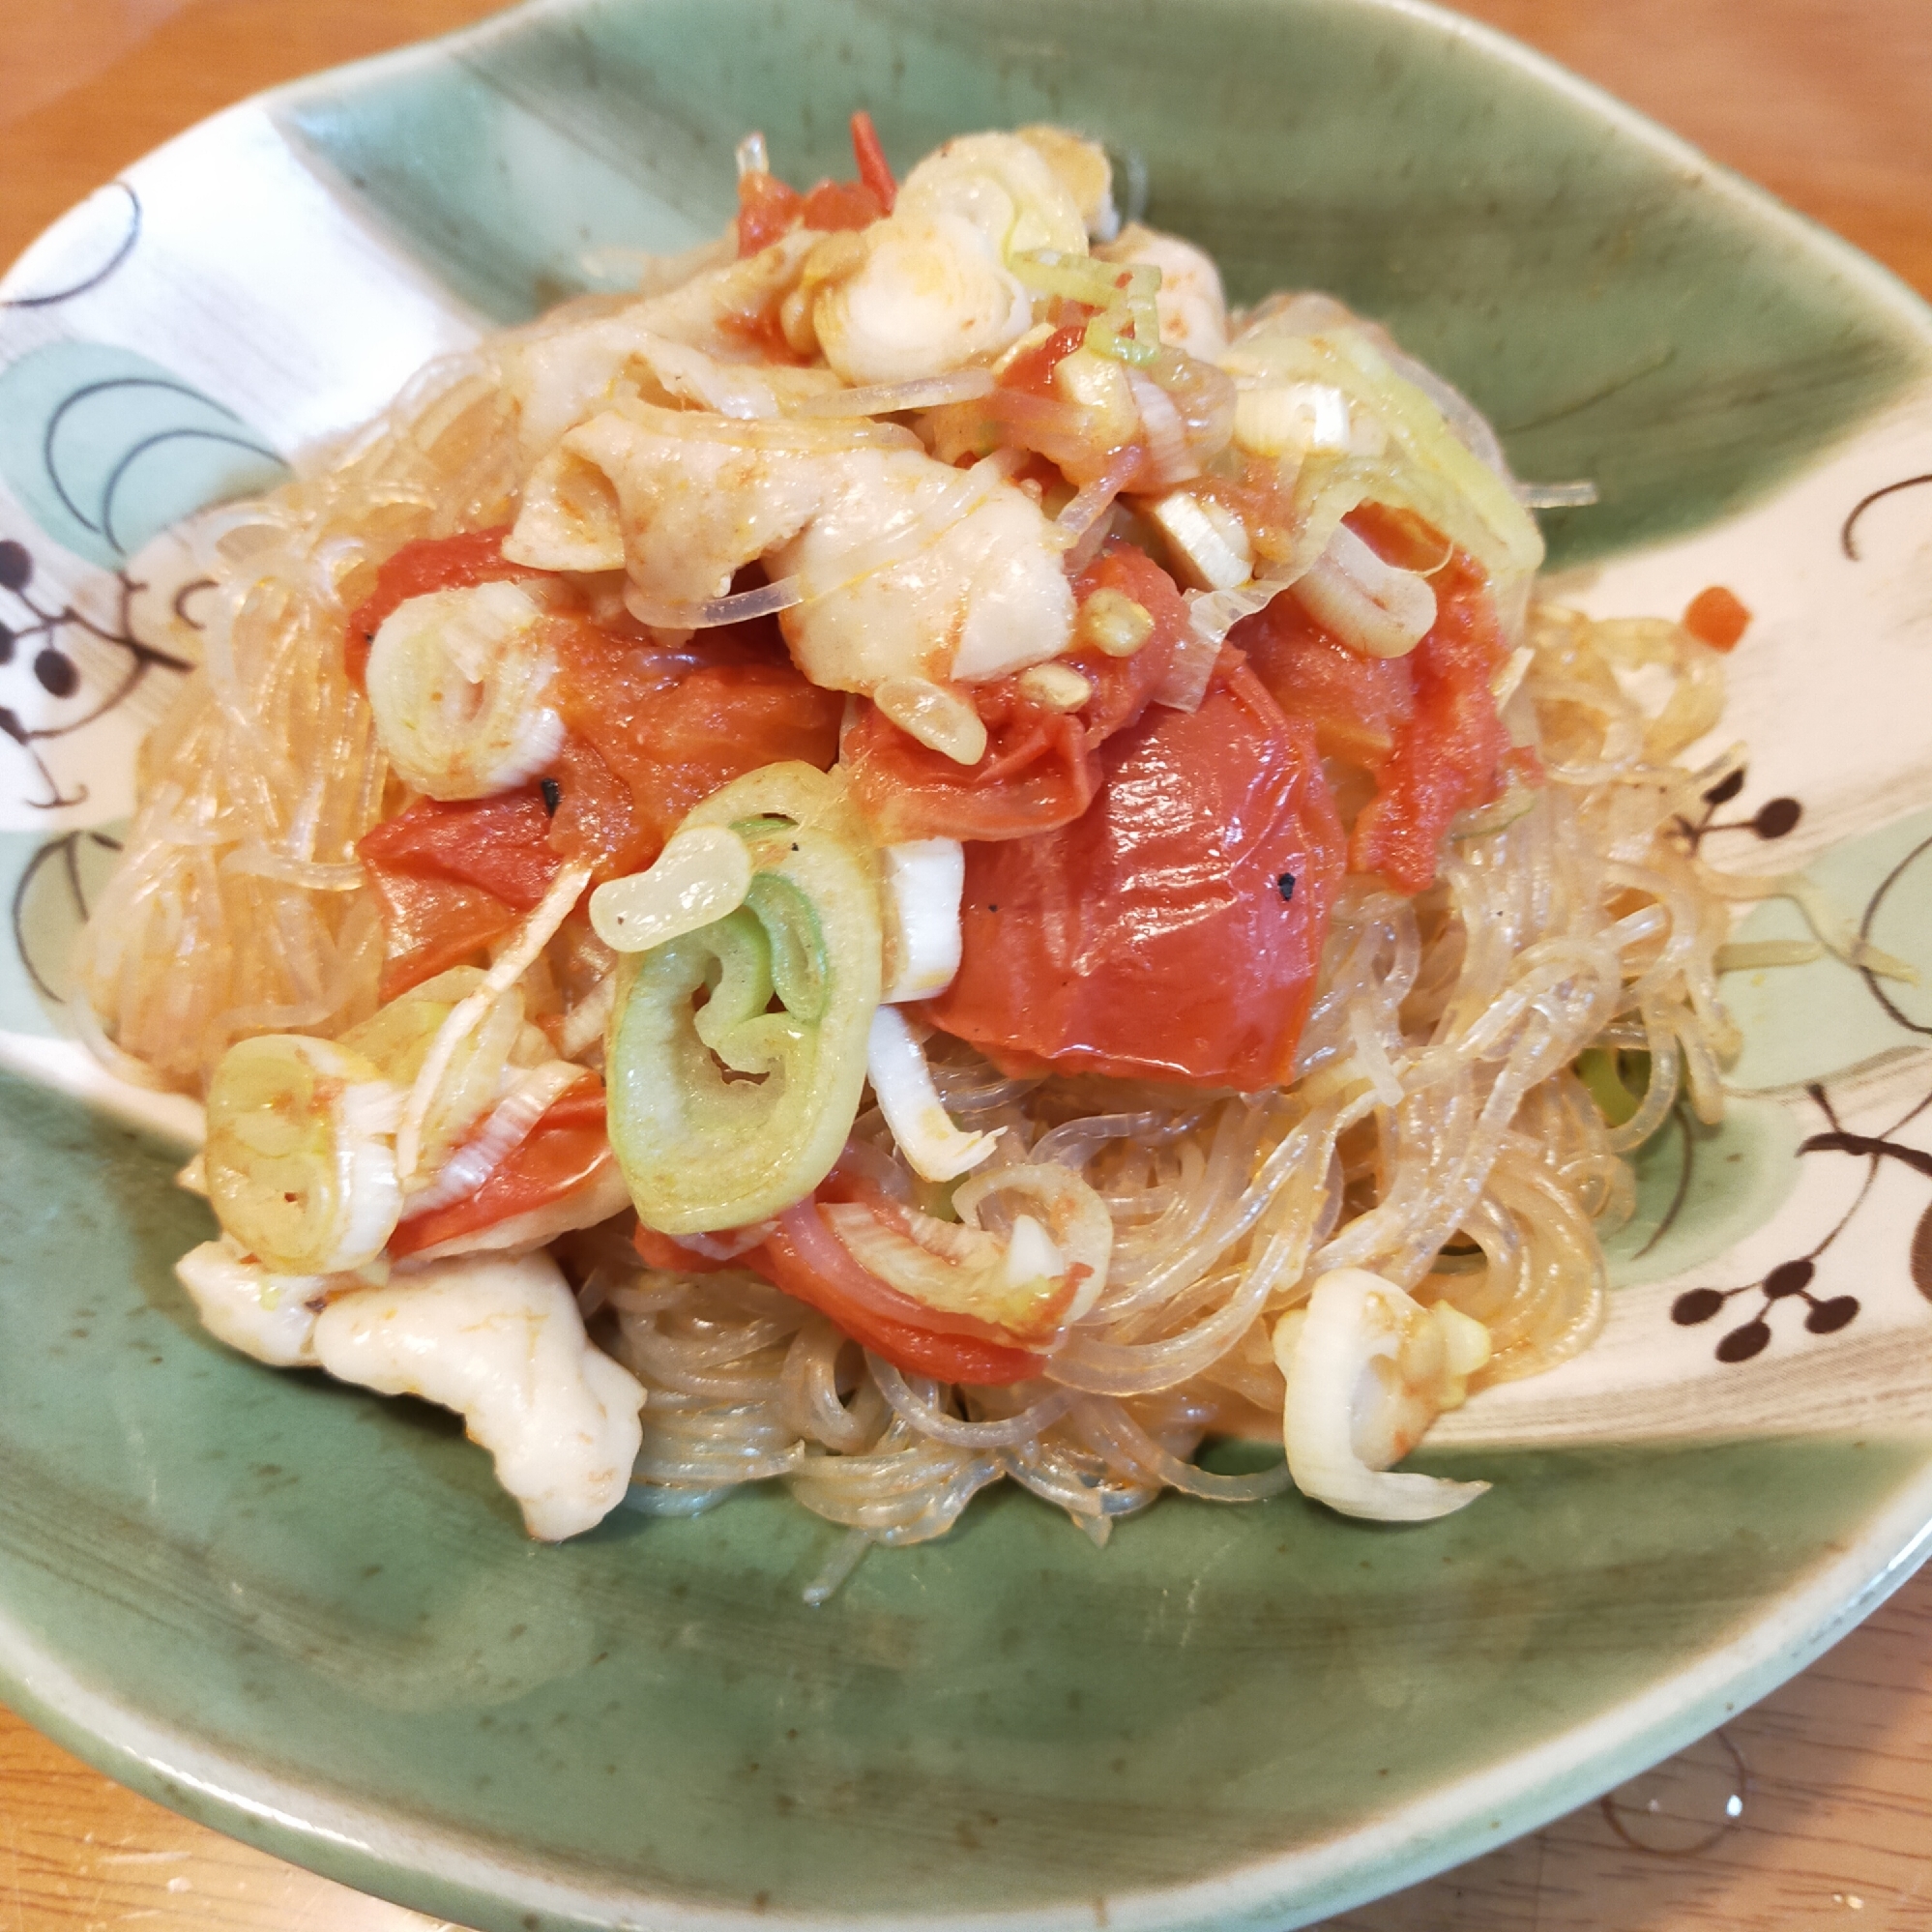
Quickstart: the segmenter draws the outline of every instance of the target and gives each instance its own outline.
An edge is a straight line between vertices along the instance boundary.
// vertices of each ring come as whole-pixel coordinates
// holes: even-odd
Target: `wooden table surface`
[[[1332,1922],[1352,1932],[1764,1932],[1836,1924],[1861,1932],[1932,1932],[1932,1571],[1925,1572],[1814,1667],[1713,1737],[1615,1796],[1444,1877]],[[1465,9],[1528,40],[1654,115],[1845,235],[1932,297],[1932,0],[1480,0]],[[137,155],[225,103],[286,77],[461,24],[493,10],[493,0],[7,0],[0,16],[0,263],[11,259],[38,230]],[[322,1880],[184,1821],[106,1781],[0,1710],[0,1932],[77,1932],[136,1924],[146,1932],[425,1932],[431,1921]]]

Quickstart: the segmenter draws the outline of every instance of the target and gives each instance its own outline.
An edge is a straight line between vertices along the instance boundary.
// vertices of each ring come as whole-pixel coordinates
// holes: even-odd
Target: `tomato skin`
[[[380,996],[390,1000],[503,935],[539,903],[565,860],[587,862],[600,880],[647,867],[687,811],[728,780],[767,763],[798,758],[827,769],[835,759],[842,697],[808,685],[786,659],[775,626],[722,628],[698,648],[707,660],[692,668],[689,652],[669,654],[621,630],[605,630],[584,620],[559,620],[550,627],[561,668],[551,690],[568,734],[547,780],[556,788],[553,818],[539,786],[474,802],[421,802],[366,834],[358,846],[383,913],[387,956]]]
[[[554,574],[507,561],[502,555],[502,544],[511,528],[507,525],[441,539],[419,539],[404,544],[379,568],[375,590],[350,616],[345,634],[344,661],[351,683],[363,688],[369,650],[382,622],[403,601],[430,593],[489,582],[525,580]]]
[[[768,172],[757,170],[743,175],[738,182],[739,211],[736,219],[737,249],[740,259],[752,256],[778,240],[798,222],[804,200],[789,185]]]
[[[1090,312],[1082,307],[1077,318],[1057,330],[1055,334],[1013,358],[998,378],[998,388],[1046,398],[1057,396],[1053,376],[1060,362],[1083,346]]]
[[[1071,823],[1087,809],[1101,782],[1100,745],[1137,720],[1165,675],[1187,627],[1187,611],[1173,581],[1142,552],[1113,543],[1073,581],[1079,602],[1106,588],[1142,603],[1154,620],[1154,631],[1132,658],[1115,659],[1092,649],[1079,649],[1059,659],[1090,680],[1096,694],[1080,712],[1061,715],[1029,701],[1012,676],[973,688],[972,695],[988,731],[988,751],[976,766],[966,768],[915,741],[867,703],[844,740],[842,753],[860,808],[882,844],[932,837],[990,840],[1025,837]]]
[[[860,180],[880,203],[882,212],[890,216],[895,204],[897,187],[869,112],[861,108],[850,117],[849,132]]]
[[[1310,1000],[1330,908],[1344,872],[1341,832],[1307,725],[1286,719],[1236,652],[1224,650],[1203,706],[1192,714],[1158,708],[1104,747],[1105,779],[1092,808],[1074,824],[1037,838],[967,846],[962,967],[951,984],[922,1009],[934,1025],[978,1046],[1008,1071],[1083,1071],[1251,1091],[1287,1081]]]
[[[549,843],[549,822],[540,790],[533,788],[475,801],[451,803],[424,800],[365,834],[357,847],[382,912],[387,950],[379,995],[386,1002],[469,957],[482,947],[508,932],[541,901],[563,863]]]
[[[388,1244],[394,1260],[530,1213],[595,1184],[613,1159],[605,1131],[605,1091],[594,1075],[587,1074],[542,1116],[527,1138],[506,1157],[472,1195],[400,1221]]]
[[[867,115],[853,116],[853,141],[862,179],[853,183],[822,180],[804,195],[774,175],[758,170],[741,177],[738,185],[739,208],[736,223],[738,255],[743,260],[778,241],[795,226],[826,232],[865,228],[891,211],[896,190]]]
[[[670,1273],[709,1273],[743,1265],[740,1259],[721,1260],[701,1254],[640,1221],[632,1233],[632,1246],[648,1267]]]
[[[801,212],[803,226],[827,232],[863,229],[883,217],[887,211],[872,189],[863,183],[824,180],[815,185],[805,196]]]
[[[1417,520],[1371,507],[1347,519],[1388,561],[1432,571],[1438,604],[1437,623],[1412,653],[1398,659],[1365,659],[1327,634],[1291,596],[1282,596],[1229,633],[1286,715],[1312,724],[1322,755],[1361,767],[1375,778],[1376,794],[1357,818],[1350,839],[1350,869],[1382,874],[1406,894],[1420,892],[1433,883],[1442,841],[1455,816],[1495,797],[1512,757],[1508,735],[1497,712],[1490,683],[1507,651],[1482,570],[1459,550],[1443,562],[1443,542]]]
[[[673,656],[588,623],[559,628],[560,673],[552,695],[571,737],[554,772],[561,792],[551,843],[564,857],[591,862],[600,878],[621,876],[649,864],[688,809],[732,779],[771,763],[799,759],[824,771],[835,761],[843,696],[812,686],[790,664],[773,622],[702,632],[694,646],[708,660],[691,669],[688,651]]]
[[[1005,1386],[1039,1376],[1045,1362],[1039,1356],[972,1334],[939,1332],[922,1325],[925,1311],[859,1266],[824,1222],[810,1198],[788,1211],[767,1241],[741,1260],[783,1292],[826,1314],[845,1334],[905,1371],[976,1386]],[[880,1303],[902,1303],[915,1318],[903,1321],[882,1311]]]

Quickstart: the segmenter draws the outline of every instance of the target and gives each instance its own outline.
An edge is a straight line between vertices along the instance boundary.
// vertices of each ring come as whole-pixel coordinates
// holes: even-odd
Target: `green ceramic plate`
[[[449,1917],[489,1928],[892,1923],[1018,1928],[1301,1924],[1525,1831],[1684,1742],[1803,1664],[1910,1571],[1932,1513],[1932,998],[1825,964],[1731,985],[1751,1036],[1722,1130],[1675,1126],[1647,1156],[1609,1332],[1583,1361],[1472,1403],[1424,1460],[1495,1479],[1478,1508],[1417,1529],[1352,1525],[1288,1497],[1240,1511],[1167,1500],[1100,1551],[1024,1495],[994,1494],[940,1545],[875,1555],[824,1609],[801,1600],[836,1533],[766,1494],[688,1523],[621,1518],[561,1550],[534,1546],[453,1421],[232,1357],[197,1331],[169,1267],[207,1228],[151,1132],[191,1132],[192,1116],[113,1086],[67,1037],[62,957],[131,801],[132,747],[197,653],[195,567],[180,520],[267,480],[378,406],[424,361],[585,283],[598,247],[678,248],[729,212],[732,142],[755,125],[794,179],[834,168],[847,112],[867,104],[900,161],[956,130],[1049,117],[1083,125],[1145,169],[1151,219],[1210,245],[1244,298],[1281,283],[1328,287],[1389,323],[1498,422],[1520,475],[1597,482],[1601,506],[1549,519],[1554,554],[1594,611],[1671,610],[1721,580],[1758,610],[1731,714],[1751,769],[1695,830],[1739,867],[1810,868],[1881,944],[1932,969],[1932,605],[1925,593],[1932,455],[1932,315],[1874,267],[1612,103],[1484,30],[1395,0],[554,0],[439,44],[323,77],[224,114],[143,161],[40,240],[0,286],[0,841],[16,944],[1,948],[0,1277],[0,1691],[30,1717],[129,1784],[284,1856]]]

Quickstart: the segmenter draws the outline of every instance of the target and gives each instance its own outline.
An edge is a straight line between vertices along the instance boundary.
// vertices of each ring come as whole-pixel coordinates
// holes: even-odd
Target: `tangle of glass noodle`
[[[1548,783],[1475,815],[1448,846],[1437,886],[1414,900],[1355,879],[1336,904],[1294,1084],[1257,1097],[1215,1097],[1097,1078],[1007,1079],[969,1050],[934,1039],[935,1072],[951,1114],[968,1130],[1005,1127],[993,1165],[1057,1161],[1078,1172],[1108,1205],[1116,1232],[1106,1290],[1031,1385],[967,1392],[901,1372],[845,1340],[829,1321],[743,1271],[688,1276],[639,1268],[624,1241],[576,1239],[572,1263],[593,1332],[649,1390],[632,1501],[651,1512],[697,1513],[746,1481],[778,1478],[805,1508],[851,1530],[851,1551],[942,1535],[979,1489],[1008,1477],[1065,1510],[1097,1540],[1165,1489],[1240,1502],[1288,1487],[1286,1468],[1216,1475],[1191,1459],[1210,1435],[1280,1436],[1283,1391],[1269,1331],[1327,1269],[1362,1266],[1487,1324],[1496,1350],[1479,1382],[1535,1374],[1587,1346],[1605,1313],[1602,1238],[1631,1213],[1634,1183],[1622,1157],[1657,1128],[1683,1088],[1701,1118],[1718,1115],[1718,1065],[1736,1046],[1715,987],[1728,913],[1677,827],[1739,752],[1693,772],[1672,761],[1718,720],[1722,660],[1671,622],[1596,622],[1543,604],[1527,618],[1527,667],[1505,714],[1516,737],[1538,747]],[[511,521],[521,477],[509,411],[486,352],[432,370],[332,463],[212,527],[207,659],[144,753],[142,803],[123,859],[79,949],[85,1024],[114,1065],[191,1092],[234,1039],[270,1030],[338,1034],[374,1010],[383,935],[353,847],[401,798],[341,658],[343,624],[400,542]],[[1647,1049],[1654,1075],[1636,1117],[1608,1129],[1570,1067],[1590,1044]],[[913,1182],[876,1110],[859,1119],[855,1143],[878,1185],[910,1199]],[[541,960],[525,989],[536,1011],[585,976],[581,959]]]

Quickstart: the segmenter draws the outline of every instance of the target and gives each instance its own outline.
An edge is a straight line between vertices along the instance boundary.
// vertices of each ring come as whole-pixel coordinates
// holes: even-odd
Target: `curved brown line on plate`
[[[67,997],[48,981],[37,966],[26,929],[26,902],[42,868],[59,854],[74,917],[83,925],[92,915],[76,856],[83,837],[104,851],[120,852],[122,842],[99,831],[75,831],[43,843],[24,867],[13,893],[10,913],[15,951],[36,991],[50,1004],[65,1004]]]
[[[1847,516],[1840,530],[1840,546],[1847,559],[1854,562],[1861,561],[1854,542],[1854,528],[1859,519],[1868,508],[1885,498],[1901,491],[1932,483],[1932,472],[1894,482],[1870,492],[1858,503]]]
[[[1646,1256],[1674,1225],[1682,1212],[1688,1194],[1694,1162],[1694,1145],[1688,1112],[1681,1096],[1672,1109],[1679,1126],[1682,1145],[1680,1171],[1674,1195],[1657,1226],[1633,1258],[1639,1260]]]
[[[1859,928],[1859,940],[1868,941],[1876,915],[1886,897],[1906,870],[1932,846],[1932,836],[1928,836],[1902,858],[1881,883],[1868,901]],[[1892,1020],[1907,1031],[1923,1036],[1932,1036],[1932,1027],[1910,1020],[1881,988],[1876,974],[1866,967],[1858,970],[1870,995]],[[1918,481],[1932,482],[1932,476]]]
[[[123,468],[142,445],[123,457],[102,491],[102,521],[91,520],[69,494],[55,459],[54,445],[60,427],[70,409],[92,396],[113,391],[131,389],[151,389],[179,394],[195,402],[205,404],[239,424],[243,420],[234,412],[179,379],[143,375],[107,377],[82,386],[67,395],[49,416],[42,435],[42,468],[61,503],[84,529],[114,542],[105,525],[107,501]],[[190,433],[177,430],[167,434]]]

